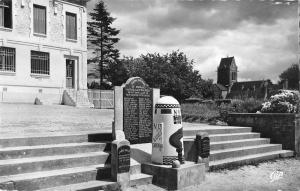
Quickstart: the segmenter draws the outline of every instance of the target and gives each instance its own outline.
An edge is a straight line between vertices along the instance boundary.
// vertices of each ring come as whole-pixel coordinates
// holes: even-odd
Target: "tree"
[[[178,51],[174,51],[169,54],[161,55],[157,53],[152,54],[142,55],[138,58],[126,57],[121,60],[128,73],[128,77],[132,77],[137,76],[141,77],[148,83],[150,87],[160,88],[162,95],[171,95],[180,101],[181,101],[192,96],[208,98],[212,94],[207,91],[212,89],[212,81],[206,81],[202,79],[198,71],[193,70],[193,61],[189,61],[184,53]]]
[[[119,57],[119,50],[113,46],[120,40],[116,37],[120,31],[115,28],[111,26],[115,18],[111,17],[103,1],[101,1],[95,5],[93,12],[89,13],[92,19],[88,24],[88,43],[92,46],[93,50],[93,54],[92,58],[88,59],[88,63],[99,63],[100,83],[101,85],[104,78],[107,74],[108,66],[113,63],[117,62]]]
[[[123,62],[118,61],[110,64],[107,71],[108,75],[107,76],[107,80],[111,82],[112,84],[112,86],[121,86],[129,77],[127,69],[124,64]]]
[[[279,78],[280,78],[279,84],[283,84],[285,81],[286,79],[288,82],[288,89],[299,89],[299,68],[298,64],[292,64],[290,67],[280,74]]]

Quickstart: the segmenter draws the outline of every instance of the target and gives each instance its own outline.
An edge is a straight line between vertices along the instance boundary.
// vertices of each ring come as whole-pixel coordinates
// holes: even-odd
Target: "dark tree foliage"
[[[123,62],[118,61],[116,62],[112,62],[109,66],[107,72],[108,70],[107,80],[111,82],[113,86],[121,86],[129,77],[128,71]]]
[[[289,68],[282,72],[279,77],[280,79],[279,84],[283,84],[286,79],[288,82],[288,89],[299,89],[299,68],[298,64],[292,64]]]
[[[88,59],[88,63],[99,63],[99,68],[98,68],[100,75],[100,84],[102,84],[104,78],[107,78],[109,65],[118,61],[119,55],[119,50],[113,46],[120,40],[116,37],[120,31],[116,29],[111,26],[115,18],[111,17],[103,1],[98,2],[93,10],[90,14],[92,20],[88,24],[88,43],[91,49],[93,49],[93,58]]]
[[[162,95],[170,95],[181,101],[192,96],[196,97],[211,98],[213,95],[213,91],[212,80],[204,81],[198,71],[193,70],[193,61],[189,61],[184,53],[177,51],[173,51],[172,53],[163,55],[158,54],[158,53],[142,55],[138,58],[126,57],[121,60],[120,66],[124,67],[124,71],[127,71],[127,76],[130,77],[138,76],[144,79],[148,83],[150,87],[160,88]],[[126,81],[125,79],[123,83]]]

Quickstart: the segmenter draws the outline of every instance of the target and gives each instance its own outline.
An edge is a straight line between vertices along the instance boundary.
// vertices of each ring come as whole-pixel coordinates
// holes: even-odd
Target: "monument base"
[[[170,190],[175,190],[182,189],[189,186],[196,185],[202,183],[205,179],[205,163],[200,163],[196,164],[193,162],[186,161],[184,165],[183,163],[179,168],[173,168],[169,165],[160,165],[148,163],[144,164],[142,164],[142,172],[148,174],[153,175],[153,184],[155,184],[162,187],[166,187]]]
[[[114,140],[111,145],[111,176],[112,180],[117,182],[119,186],[119,190],[126,190],[130,185],[130,145],[129,141],[125,140]]]

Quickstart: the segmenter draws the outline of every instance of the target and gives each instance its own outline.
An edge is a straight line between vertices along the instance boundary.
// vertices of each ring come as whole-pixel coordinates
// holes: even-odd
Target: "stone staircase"
[[[91,102],[90,104],[87,94],[87,92],[82,91],[84,90],[65,89],[63,95],[63,103],[64,105],[68,105],[78,107],[82,107],[93,108],[94,106]]]
[[[266,138],[261,138],[259,133],[252,132],[252,128],[250,127],[217,126],[209,126],[202,128],[197,128],[195,124],[194,127],[184,129],[184,140],[194,139],[197,132],[201,131],[209,133],[210,142],[210,146],[209,169],[212,170],[230,167],[239,165],[250,164],[272,159],[284,157],[290,157],[294,155],[292,151],[286,150],[282,150],[282,144],[270,144],[270,139]]]
[[[93,190],[97,191],[103,189],[113,190],[117,189],[118,185],[110,179],[110,143],[100,142],[91,142],[91,136],[87,134],[81,133],[79,134],[57,135],[53,134],[34,136],[4,137],[0,137],[0,190],[8,190],[31,191],[35,190],[52,191],[56,190],[66,191]],[[141,165],[132,159],[130,173],[131,173],[130,182],[131,186],[143,184],[147,184],[152,182],[152,176],[141,173]]]

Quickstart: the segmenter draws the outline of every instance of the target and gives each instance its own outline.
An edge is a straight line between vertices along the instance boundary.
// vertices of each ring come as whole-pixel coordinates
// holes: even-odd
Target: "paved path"
[[[25,133],[36,133],[59,132],[93,131],[105,129],[111,129],[111,125],[113,120],[113,110],[96,109],[84,108],[77,108],[69,106],[59,105],[48,105],[16,104],[12,104],[0,103],[0,134],[9,133],[16,133],[20,134]]]

